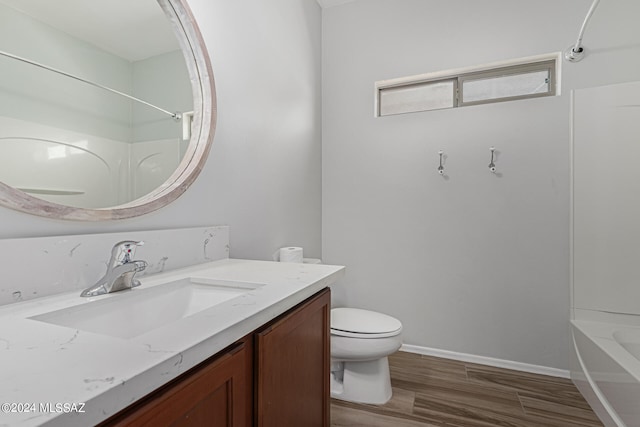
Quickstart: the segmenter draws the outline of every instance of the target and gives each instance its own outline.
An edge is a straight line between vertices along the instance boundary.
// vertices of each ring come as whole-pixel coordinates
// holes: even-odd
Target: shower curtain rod
[[[156,106],[152,104],[127,94],[119,91],[82,78],[66,72],[28,59],[0,50],[0,55],[30,64],[65,76],[82,82],[90,85],[110,92],[127,98],[134,101],[141,103],[166,114],[177,120],[181,120],[182,116],[181,112],[171,112]]]
[[[587,25],[589,21],[600,1],[601,0],[594,0],[589,10],[582,25],[575,45],[571,46],[566,50],[565,54],[565,58],[569,61],[573,62],[577,62],[583,59],[584,55],[584,49],[582,46],[582,41],[585,30]]]

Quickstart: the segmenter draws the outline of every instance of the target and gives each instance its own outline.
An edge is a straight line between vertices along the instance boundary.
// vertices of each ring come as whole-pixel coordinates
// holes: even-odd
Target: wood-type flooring
[[[555,427],[599,427],[603,426],[572,382],[568,379],[559,378],[403,352],[397,352],[389,357],[391,376],[394,395],[386,405],[362,405],[331,399],[331,427]]]

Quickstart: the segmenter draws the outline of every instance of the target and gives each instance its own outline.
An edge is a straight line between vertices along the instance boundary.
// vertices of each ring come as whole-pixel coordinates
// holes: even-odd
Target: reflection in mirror
[[[186,151],[190,140],[190,128],[194,107],[191,81],[182,50],[169,20],[156,0],[126,0],[94,2],[71,0],[0,0],[0,150],[0,181],[39,199],[67,206],[94,209],[123,205],[154,191],[174,173]]]

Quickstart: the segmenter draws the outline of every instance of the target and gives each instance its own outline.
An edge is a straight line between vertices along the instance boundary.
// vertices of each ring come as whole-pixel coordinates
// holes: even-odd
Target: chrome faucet
[[[138,260],[132,260],[137,246],[141,246],[145,243],[142,241],[122,241],[115,244],[111,253],[111,258],[108,264],[106,274],[94,285],[86,289],[81,293],[81,297],[90,297],[132,288],[141,285],[140,281],[133,278],[137,272],[142,271],[147,267],[147,262]]]

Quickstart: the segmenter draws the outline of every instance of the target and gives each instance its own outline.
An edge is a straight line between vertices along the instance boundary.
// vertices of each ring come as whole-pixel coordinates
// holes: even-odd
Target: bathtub
[[[572,320],[572,333],[575,352],[571,368],[571,378],[597,414],[607,427],[640,427],[640,316],[618,316],[610,319],[590,320]],[[624,322],[625,318],[633,319],[633,322]],[[607,316],[603,312],[602,317]]]

